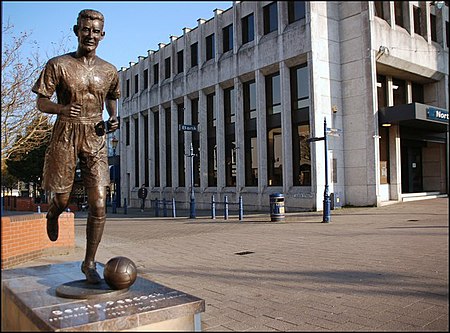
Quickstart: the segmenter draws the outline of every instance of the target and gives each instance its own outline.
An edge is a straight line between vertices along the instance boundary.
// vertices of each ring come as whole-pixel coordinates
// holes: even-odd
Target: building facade
[[[198,208],[209,208],[212,194],[221,203],[226,195],[229,203],[237,203],[241,195],[246,210],[267,210],[270,194],[277,192],[284,194],[286,210],[321,210],[325,183],[329,184],[333,205],[376,206],[391,201],[400,201],[413,194],[422,193],[446,194],[448,190],[448,150],[449,68],[448,59],[449,17],[448,2],[412,1],[309,2],[305,1],[235,1],[228,10],[216,9],[211,20],[199,19],[195,28],[184,28],[182,36],[171,36],[169,44],[160,43],[158,50],[149,50],[147,55],[119,71],[123,95],[119,101],[120,131],[121,195],[132,206],[138,206],[137,190],[144,183],[149,189],[149,199],[171,199],[188,204],[193,184]],[[306,139],[327,136],[328,150],[326,156],[324,141],[310,142]]]

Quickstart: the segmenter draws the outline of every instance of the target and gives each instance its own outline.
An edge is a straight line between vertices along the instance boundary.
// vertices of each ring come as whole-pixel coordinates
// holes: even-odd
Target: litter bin
[[[270,214],[271,220],[272,222],[283,221],[285,218],[284,195],[280,193],[275,193],[270,195]]]

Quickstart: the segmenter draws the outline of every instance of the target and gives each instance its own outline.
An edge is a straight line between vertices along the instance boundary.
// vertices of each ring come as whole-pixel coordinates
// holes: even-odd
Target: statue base
[[[201,331],[201,313],[205,311],[205,302],[201,299],[174,289],[169,288],[145,278],[138,276],[134,284],[123,290],[111,290],[104,281],[98,285],[89,285],[83,280],[84,274],[80,272],[81,262],[70,262],[66,263],[14,269],[2,270],[2,331],[123,331],[127,330],[146,331]],[[97,267],[100,274],[104,265],[99,264]]]

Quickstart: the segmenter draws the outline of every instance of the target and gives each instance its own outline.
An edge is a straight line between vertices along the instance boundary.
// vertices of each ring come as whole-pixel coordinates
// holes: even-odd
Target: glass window
[[[135,118],[134,121],[134,162],[135,176],[134,183],[135,188],[140,186],[139,182],[140,168],[139,169],[140,164],[139,155],[139,127],[138,118]]]
[[[395,20],[395,24],[399,26],[404,27],[403,10],[403,1],[394,1]]]
[[[232,87],[224,90],[224,103],[225,125],[225,162],[226,186],[236,186],[236,151],[235,128],[235,109],[234,105],[235,101],[234,87]]]
[[[253,13],[243,18],[242,19],[242,43],[244,44],[254,40],[254,17]]]
[[[144,90],[148,88],[148,69],[145,69],[144,72]]]
[[[293,186],[311,186],[311,161],[310,144],[306,141],[310,136],[309,111],[309,79],[308,68],[306,64],[299,65],[290,69],[292,108],[291,112],[292,124],[292,145],[293,167]]]
[[[144,180],[145,186],[149,187],[149,162],[148,164],[149,158],[149,132],[148,119],[148,115],[143,115],[144,131]]]
[[[277,30],[278,28],[278,19],[277,6],[277,2],[272,2],[272,3],[264,7],[263,6],[264,24],[264,34],[268,34],[269,33]]]
[[[283,182],[282,171],[283,154],[282,153],[282,140],[281,117],[281,102],[280,79],[279,72],[265,77],[266,99],[266,115],[267,137],[267,158],[268,180],[268,186],[281,186]]]
[[[431,34],[431,40],[435,42],[437,42],[437,24],[436,15],[432,14],[430,14],[430,18]]]
[[[383,5],[383,1],[374,1],[375,11],[375,16],[379,17],[383,19],[384,19],[384,12]]]
[[[414,83],[412,83],[412,102],[423,103],[424,103],[424,88],[422,84]]]
[[[214,34],[212,34],[206,37],[206,60],[208,60],[212,59],[215,55],[215,43]]]
[[[212,93],[207,96],[207,138],[208,156],[207,160],[208,168],[208,187],[217,186],[217,153],[216,130],[216,121],[215,98],[215,93]]]
[[[159,112],[155,112],[153,113],[154,121],[154,137],[153,139],[155,152],[154,150],[155,157],[154,155],[154,166],[155,170],[154,175],[155,187],[159,187],[160,185],[160,164],[159,166],[160,156],[159,125]]]
[[[414,32],[417,34],[421,35],[421,27],[422,23],[421,14],[421,8],[416,6],[413,6],[414,25]]]
[[[277,73],[266,77],[266,97],[267,115],[277,114],[281,112],[281,99],[280,78],[279,73]]]
[[[157,63],[153,65],[153,80],[154,84],[158,84],[159,82],[159,64]]]
[[[134,93],[137,93],[139,90],[139,77],[137,73],[134,78],[135,79],[134,82]]]
[[[223,29],[223,51],[224,53],[228,51],[233,49],[233,25],[231,24],[224,28]]]
[[[177,53],[177,73],[182,73],[184,70],[184,61],[183,56],[184,58],[183,50],[182,50]]]
[[[245,186],[258,186],[258,161],[257,138],[256,115],[256,85],[254,80],[243,83],[244,123],[244,138],[245,160]]]
[[[195,44],[192,44],[190,48],[191,48],[191,67],[197,66],[198,64],[198,43],[193,43]]]
[[[172,162],[171,153],[171,109],[170,107],[165,109],[165,128],[166,150],[166,186],[171,188],[172,184],[172,169],[171,160]]]
[[[288,20],[289,24],[290,24],[301,19],[305,17],[305,1],[289,1],[288,4]]]
[[[165,79],[170,78],[171,76],[171,58],[169,57],[165,59]]]
[[[129,97],[130,95],[130,81],[128,78],[126,81],[126,97]]]
[[[130,144],[130,124],[129,120],[126,120],[125,123],[125,137],[126,145],[129,146]]]
[[[380,109],[388,106],[387,103],[387,90],[386,77],[382,75],[377,75],[377,91],[378,105],[378,109]]]
[[[399,105],[406,104],[406,84],[404,80],[394,79],[393,80],[393,98],[394,106]]]
[[[184,131],[178,131],[178,183],[180,187],[184,187],[185,185],[185,148]],[[178,118],[178,124],[180,125],[184,124],[184,104],[180,104],[177,106]]]

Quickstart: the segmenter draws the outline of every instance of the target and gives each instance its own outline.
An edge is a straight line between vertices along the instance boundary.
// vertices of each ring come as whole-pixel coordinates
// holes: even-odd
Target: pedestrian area
[[[283,222],[271,222],[267,214],[245,215],[243,221],[232,215],[228,220],[218,217],[214,220],[205,214],[195,219],[163,217],[150,217],[144,212],[130,210],[127,215],[110,213],[96,260],[105,263],[114,256],[126,256],[136,263],[140,275],[170,287],[204,299],[207,309],[202,315],[202,330],[207,331],[448,331],[448,290],[448,198],[408,202],[375,208],[345,208],[332,211],[331,223],[322,223],[321,212],[287,214]],[[28,266],[82,260],[84,255],[86,218],[76,216],[76,249],[65,255],[44,257],[20,266]]]

